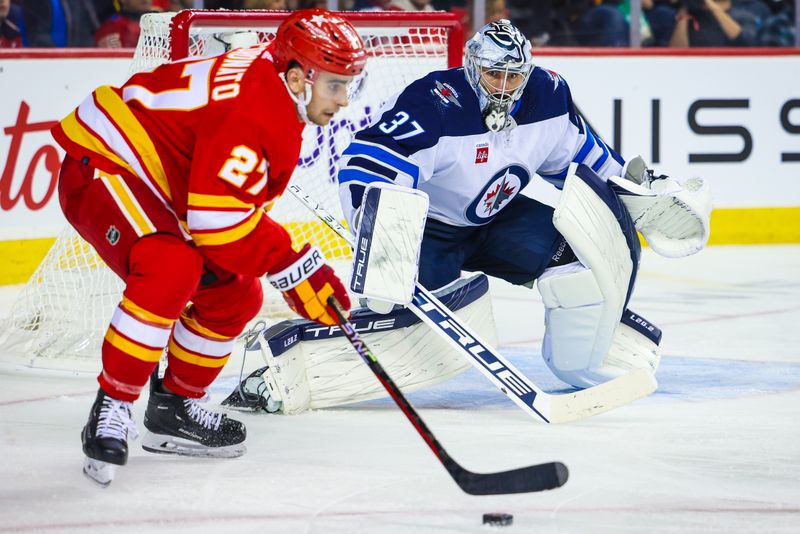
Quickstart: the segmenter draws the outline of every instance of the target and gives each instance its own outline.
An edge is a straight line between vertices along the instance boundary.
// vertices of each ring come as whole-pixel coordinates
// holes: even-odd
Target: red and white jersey
[[[123,179],[141,179],[176,217],[189,238],[215,263],[231,271],[256,276],[261,276],[288,254],[291,240],[284,229],[267,217],[263,208],[282,194],[299,158],[304,124],[297,116],[296,108],[274,66],[266,44],[234,50],[220,56],[187,60],[162,65],[148,72],[135,74],[121,87],[102,86],[85,99],[77,109],[53,128],[53,136],[73,158],[109,173],[120,174]]]

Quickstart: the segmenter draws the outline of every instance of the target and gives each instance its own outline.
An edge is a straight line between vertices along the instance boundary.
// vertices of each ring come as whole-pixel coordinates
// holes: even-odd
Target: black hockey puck
[[[493,526],[507,526],[512,524],[513,520],[513,514],[497,513],[487,513],[483,515],[483,524],[487,524]]]

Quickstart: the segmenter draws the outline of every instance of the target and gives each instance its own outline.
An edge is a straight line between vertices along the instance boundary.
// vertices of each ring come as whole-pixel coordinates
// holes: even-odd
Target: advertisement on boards
[[[563,55],[544,51],[534,56],[538,66],[555,71],[568,82],[576,105],[595,131],[627,158],[640,153],[658,172],[678,177],[702,176],[712,183],[716,208],[755,208],[800,206],[800,62],[800,55],[754,55],[713,57],[693,55]],[[4,101],[0,111],[0,241],[52,237],[64,226],[55,189],[58,170],[63,153],[47,130],[80,103],[97,85],[118,84],[126,79],[131,59],[127,57],[98,57],[95,52],[92,57],[0,58],[0,87]],[[363,126],[376,109],[374,105],[362,110],[364,117],[351,127]],[[310,139],[326,139],[321,132],[310,132]]]

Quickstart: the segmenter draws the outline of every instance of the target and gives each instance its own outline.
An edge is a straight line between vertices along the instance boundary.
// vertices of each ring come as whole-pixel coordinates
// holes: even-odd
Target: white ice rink
[[[545,493],[475,498],[460,491],[391,401],[374,401],[356,406],[295,416],[246,416],[249,453],[235,460],[192,459],[151,455],[133,443],[129,465],[120,469],[112,486],[102,491],[83,477],[79,434],[97,389],[94,377],[60,377],[5,372],[0,378],[0,532],[257,532],[266,534],[299,533],[647,533],[800,533],[800,246],[713,247],[690,259],[666,260],[646,251],[632,308],[664,329],[664,355],[658,377],[661,386],[653,396],[605,415],[563,426],[547,426],[527,417],[475,371],[409,398],[452,456],[468,470],[494,471],[553,460],[566,462],[571,476],[565,487]],[[519,340],[501,350],[537,383],[552,391],[562,387],[547,371],[538,353],[543,317],[534,291],[496,287],[495,316],[503,338]],[[220,401],[235,384],[238,366],[233,360],[213,387],[214,401]],[[507,528],[481,525],[484,512],[513,513],[515,522]],[[510,318],[530,316],[528,331],[509,331]],[[14,288],[0,289],[1,316],[13,297]],[[145,399],[136,406],[140,431]]]

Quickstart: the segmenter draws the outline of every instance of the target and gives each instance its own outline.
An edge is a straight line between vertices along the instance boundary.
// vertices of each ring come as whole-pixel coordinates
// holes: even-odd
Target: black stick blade
[[[463,491],[472,495],[493,495],[523,493],[543,491],[558,488],[567,482],[569,474],[567,466],[560,462],[552,462],[526,467],[495,473],[473,473],[463,468],[451,459],[447,458],[444,463],[453,478]]]

